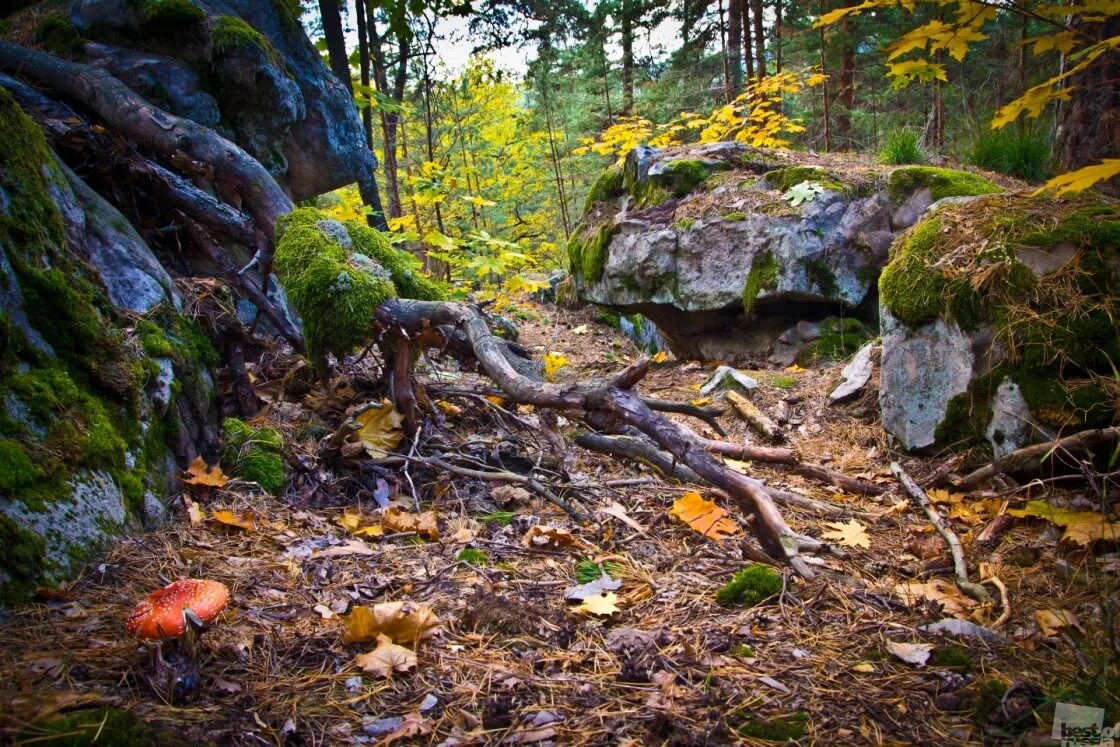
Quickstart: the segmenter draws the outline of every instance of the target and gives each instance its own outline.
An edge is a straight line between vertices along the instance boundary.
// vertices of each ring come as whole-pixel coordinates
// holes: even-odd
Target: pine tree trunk
[[[743,52],[743,31],[744,25],[743,0],[729,0],[728,11],[728,33],[727,56],[729,68],[729,92],[730,98],[735,98],[742,90],[742,68],[741,63]],[[748,78],[750,75],[750,71],[748,66]]]
[[[757,75],[759,79],[765,77],[767,73],[766,68],[766,61],[765,38],[763,19],[763,4],[762,0],[750,0],[750,5],[753,17],[756,60],[755,66]],[[749,56],[750,52],[748,47],[747,53]]]
[[[748,3],[744,8],[742,15],[743,41],[744,53],[747,81],[747,87],[755,79],[756,75],[754,63],[753,54],[751,23],[751,19]]]
[[[622,70],[623,100],[621,113],[628,116],[632,113],[634,104],[634,78],[633,31],[634,0],[622,0],[621,19],[622,53],[623,51]]]
[[[332,72],[344,85],[352,95],[353,89],[341,18],[340,7],[338,0],[319,0],[318,4]]]
[[[851,120],[855,105],[855,50],[853,36],[854,30],[849,16],[842,21],[841,30],[842,35],[841,65],[838,77],[838,96],[841,107],[835,118],[835,132],[838,150],[852,150]]]

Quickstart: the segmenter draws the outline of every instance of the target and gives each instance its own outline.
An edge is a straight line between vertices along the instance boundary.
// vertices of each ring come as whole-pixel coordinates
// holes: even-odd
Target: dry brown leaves
[[[380,633],[376,638],[377,646],[369,653],[358,655],[354,661],[355,665],[371,676],[382,678],[389,678],[395,672],[404,673],[416,668],[418,661],[416,655],[411,650],[396,644],[387,636]]]
[[[441,623],[438,617],[428,606],[408,601],[383,602],[372,607],[360,606],[354,607],[346,620],[346,629],[342,636],[343,641],[349,643],[376,641],[381,634],[395,642],[402,643],[412,643],[429,638],[435,634]]]
[[[182,482],[188,485],[208,488],[213,487],[219,488],[224,487],[228,484],[229,478],[224,474],[219,466],[209,467],[202,456],[197,456],[188,467],[182,478]]]

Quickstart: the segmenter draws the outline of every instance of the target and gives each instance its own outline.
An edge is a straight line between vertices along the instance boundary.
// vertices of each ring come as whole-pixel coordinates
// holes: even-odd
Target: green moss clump
[[[972,667],[972,660],[970,655],[964,648],[954,645],[939,647],[934,650],[930,658],[930,663],[935,666],[963,671],[971,671]]]
[[[142,351],[151,358],[171,358],[174,354],[174,347],[171,341],[160,327],[152,321],[146,319],[138,321],[136,328]]]
[[[9,496],[34,483],[43,475],[30,461],[21,445],[15,441],[5,439],[0,441],[0,493]]]
[[[835,275],[825,262],[815,259],[802,261],[807,278],[812,285],[816,286],[822,295],[828,297],[836,297],[839,292],[839,286]]]
[[[780,267],[776,259],[770,251],[764,251],[754,258],[742,293],[742,300],[744,312],[749,316],[753,312],[754,306],[762,290],[771,290],[777,287],[779,281]]]
[[[1007,692],[1007,685],[998,679],[986,679],[976,683],[970,697],[972,709],[976,716],[982,720],[986,720],[995,715],[1000,707]]]
[[[695,223],[695,219],[683,219],[674,223],[674,227],[683,230],[690,230]]]
[[[701,161],[685,159],[677,159],[666,162],[663,170],[656,178],[673,196],[682,197],[689,194],[706,181],[710,175],[711,171],[707,165]]]
[[[467,547],[460,551],[457,556],[457,560],[462,561],[474,566],[484,566],[489,564],[489,557],[485,551],[475,548]]]
[[[333,236],[316,226],[293,223],[285,228],[276,246],[275,259],[276,272],[304,324],[304,335],[310,353],[317,359],[331,353],[341,358],[367,342],[372,332],[376,309],[382,303],[396,296],[396,290],[388,276],[380,277],[352,265],[346,252]]]
[[[798,353],[797,360],[799,365],[807,366],[825,360],[837,361],[849,357],[874,336],[863,323],[856,319],[849,317],[844,318],[830,317],[821,322],[821,335],[819,339],[807,345]]]
[[[909,166],[895,169],[889,177],[887,188],[889,196],[896,201],[901,201],[921,188],[929,188],[935,201],[948,197],[977,196],[1002,192],[1001,188],[982,176],[968,172],[927,166]]]
[[[499,511],[484,515],[478,517],[478,521],[483,525],[487,525],[491,523],[495,523],[502,527],[506,527],[512,522],[513,516],[513,512]]]
[[[795,166],[768,171],[765,175],[765,181],[770,188],[784,193],[796,185],[806,181],[818,182],[824,189],[846,194],[846,188],[837,178],[824,169],[806,166]]]
[[[254,427],[237,418],[227,418],[223,424],[223,442],[222,463],[243,479],[256,483],[269,493],[276,494],[282,490],[286,481],[286,470],[282,453],[284,441],[279,429]]]
[[[376,261],[389,271],[390,277],[400,298],[437,301],[448,298],[448,290],[445,285],[421,274],[420,269],[420,261],[410,253],[394,248],[384,234],[354,221],[346,221],[344,225],[353,243],[353,251]]]
[[[262,34],[242,19],[235,16],[220,16],[213,23],[210,33],[210,43],[211,53],[215,56],[223,56],[244,49],[255,49],[275,64],[279,64],[280,58],[270,41]]]
[[[85,61],[84,43],[79,31],[68,19],[61,15],[55,14],[45,17],[36,27],[34,33],[35,41],[43,45],[46,50],[57,56],[78,61]]]
[[[0,603],[21,600],[34,589],[45,565],[45,543],[42,537],[21,527],[4,514],[0,513],[0,566],[10,578],[9,582],[3,586],[3,592],[0,596]]]
[[[132,0],[137,13],[142,31],[167,37],[174,37],[198,32],[202,30],[207,19],[205,11],[190,0]]]
[[[716,602],[720,605],[726,607],[736,606],[753,607],[782,591],[783,583],[782,576],[767,565],[754,563],[735,574],[730,582],[716,592]]]
[[[604,202],[621,196],[625,191],[622,168],[616,165],[608,168],[599,174],[589,189],[585,202],[584,213],[588,213],[596,202]]]
[[[754,658],[756,654],[755,650],[752,646],[745,644],[740,644],[734,651],[734,655],[744,658]]]
[[[939,216],[933,216],[917,224],[897,240],[892,250],[893,258],[880,275],[879,288],[881,301],[894,317],[908,326],[916,327],[933,321],[949,313],[964,329],[974,329],[981,312],[978,306],[979,300],[967,277],[950,278],[934,265],[942,250],[943,238],[942,223]]]
[[[743,221],[747,219],[747,214],[738,210],[733,212],[727,213],[721,216],[724,220],[729,221]]]
[[[605,223],[585,238],[581,238],[581,232],[574,233],[569,240],[568,248],[570,271],[587,283],[598,281],[603,275],[608,257],[610,241],[618,228],[610,223]]]
[[[737,731],[741,736],[766,741],[786,743],[797,741],[804,737],[808,718],[807,714],[803,712],[797,712],[788,716],[780,717],[768,720],[748,715],[746,722],[739,727]]]

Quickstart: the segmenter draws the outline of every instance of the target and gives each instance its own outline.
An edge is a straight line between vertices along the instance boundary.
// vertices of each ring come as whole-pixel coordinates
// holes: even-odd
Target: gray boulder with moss
[[[36,127],[0,88],[0,138],[8,145],[0,151],[0,340],[0,601],[20,598],[37,586],[56,582],[72,572],[114,534],[157,522],[167,514],[162,502],[179,466],[176,457],[187,457],[208,446],[213,389],[208,370],[218,356],[195,324],[179,314],[171,280],[147,247],[123,217],[61,164]]]
[[[622,166],[609,168],[591,187],[583,219],[568,243],[570,266],[581,299],[624,313],[640,313],[653,321],[678,357],[712,359],[764,354],[781,364],[794,360],[807,341],[790,333],[800,321],[857,316],[873,322],[876,314],[875,284],[893,239],[935,201],[947,196],[988,194],[1000,189],[977,174],[925,167],[885,168],[753,149],[735,142],[663,149],[644,147],[633,149]]]
[[[373,172],[376,164],[364,141],[351,96],[325,65],[303,31],[297,15],[288,1],[212,0],[80,0],[72,4],[69,17],[79,37],[86,42],[82,50],[91,63],[109,72],[159,107],[213,127],[253,155],[289,190],[297,201],[364,179]]]
[[[880,402],[884,427],[909,451],[979,444],[996,456],[1065,430],[1107,425],[1118,420],[1114,366],[1120,359],[1120,330],[1116,324],[1120,275],[1120,202],[1091,193],[1069,198],[1034,197],[1027,193],[1005,193],[967,201],[944,201],[897,241],[879,283],[883,338]]]

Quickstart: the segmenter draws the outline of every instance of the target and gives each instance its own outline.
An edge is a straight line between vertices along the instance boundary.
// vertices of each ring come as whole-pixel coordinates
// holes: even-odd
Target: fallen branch
[[[749,400],[734,391],[728,391],[725,396],[736,412],[751,428],[771,442],[778,442],[784,440],[784,435],[778,425]]]
[[[953,563],[957,586],[966,595],[978,601],[987,601],[988,595],[982,585],[970,582],[962,544],[959,538],[931,503],[926,493],[905,471],[898,462],[892,462],[891,470],[909,496],[914,507],[920,509],[925,513],[948,546]]]
[[[966,490],[996,475],[1037,459],[1043,458],[1056,451],[1070,452],[1096,444],[1120,438],[1120,426],[1083,431],[1057,440],[1029,446],[1013,451],[958,480],[954,485],[957,489]]]
[[[808,464],[801,461],[793,449],[776,447],[770,447],[706,440],[705,447],[711,452],[739,460],[772,463],[789,466],[795,472],[833,486],[850,493],[865,495],[880,495],[886,492],[886,488],[871,482],[833,471],[821,466]]]
[[[716,408],[706,408],[691,404],[647,397],[642,397],[642,401],[652,410],[660,412],[667,412],[688,415],[703,420],[718,434],[723,438],[727,435],[716,419],[725,412]]]

